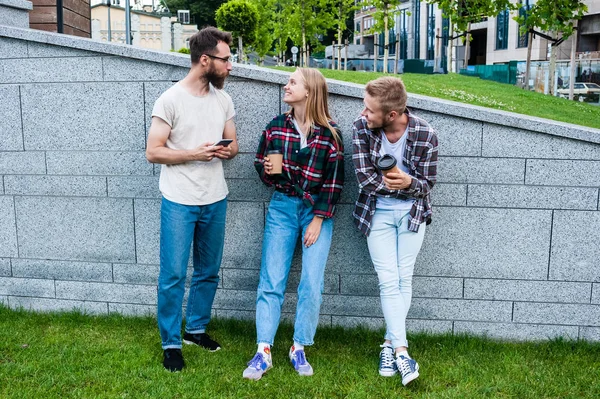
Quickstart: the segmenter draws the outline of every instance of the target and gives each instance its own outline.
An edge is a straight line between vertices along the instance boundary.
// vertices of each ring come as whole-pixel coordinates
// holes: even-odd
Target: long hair
[[[306,120],[311,127],[308,136],[313,135],[312,125],[316,124],[324,128],[329,129],[335,140],[336,144],[340,147],[341,139],[339,132],[329,123],[332,119],[329,112],[328,105],[328,89],[326,81],[321,72],[313,68],[298,68],[302,75],[304,81],[304,85],[308,92],[306,104]]]

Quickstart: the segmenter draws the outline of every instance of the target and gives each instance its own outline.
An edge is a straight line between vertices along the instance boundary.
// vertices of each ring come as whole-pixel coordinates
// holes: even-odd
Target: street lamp
[[[111,26],[110,9],[112,0],[105,0],[105,3],[108,9],[108,42],[111,42],[111,35],[112,37]]]

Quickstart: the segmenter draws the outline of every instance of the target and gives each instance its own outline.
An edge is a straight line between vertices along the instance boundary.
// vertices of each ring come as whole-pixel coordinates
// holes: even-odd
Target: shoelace
[[[392,350],[389,346],[381,345],[382,349],[381,359],[381,363],[380,367],[383,368],[393,368],[394,359],[393,355]]]
[[[300,350],[296,351],[295,352],[295,353],[297,361],[297,365],[299,366],[303,366],[307,364],[307,363],[304,351]]]
[[[263,362],[263,355],[260,353],[256,353],[254,357],[250,360],[247,365],[250,367],[253,367],[257,369],[260,369]]]
[[[403,357],[401,357],[398,367],[402,375],[412,372],[412,368],[410,364],[410,359]]]

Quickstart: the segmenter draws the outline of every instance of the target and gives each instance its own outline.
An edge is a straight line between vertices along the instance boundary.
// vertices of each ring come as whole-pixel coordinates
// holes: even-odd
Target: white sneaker
[[[419,377],[419,366],[417,362],[413,359],[399,354],[395,361],[397,368],[402,378],[402,384],[405,386],[412,381]]]
[[[244,370],[243,374],[243,378],[254,380],[260,380],[263,375],[272,367],[272,361],[271,356],[265,354],[261,352],[257,352],[255,355],[247,365],[248,367]]]
[[[313,370],[312,366],[308,362],[304,350],[300,349],[298,350],[294,350],[294,346],[291,346],[289,353],[289,357],[291,362],[293,366],[300,376],[313,376]]]
[[[379,356],[379,374],[384,377],[391,377],[398,373],[398,371],[394,357],[394,352],[392,347],[384,344],[380,346],[382,349]]]

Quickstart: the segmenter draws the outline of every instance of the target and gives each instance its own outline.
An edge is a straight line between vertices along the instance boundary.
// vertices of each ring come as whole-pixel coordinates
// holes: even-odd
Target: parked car
[[[577,100],[581,102],[598,102],[600,98],[600,85],[595,83],[581,82],[574,82],[574,100]],[[569,88],[567,87],[556,90],[561,97],[565,98],[569,98]]]

